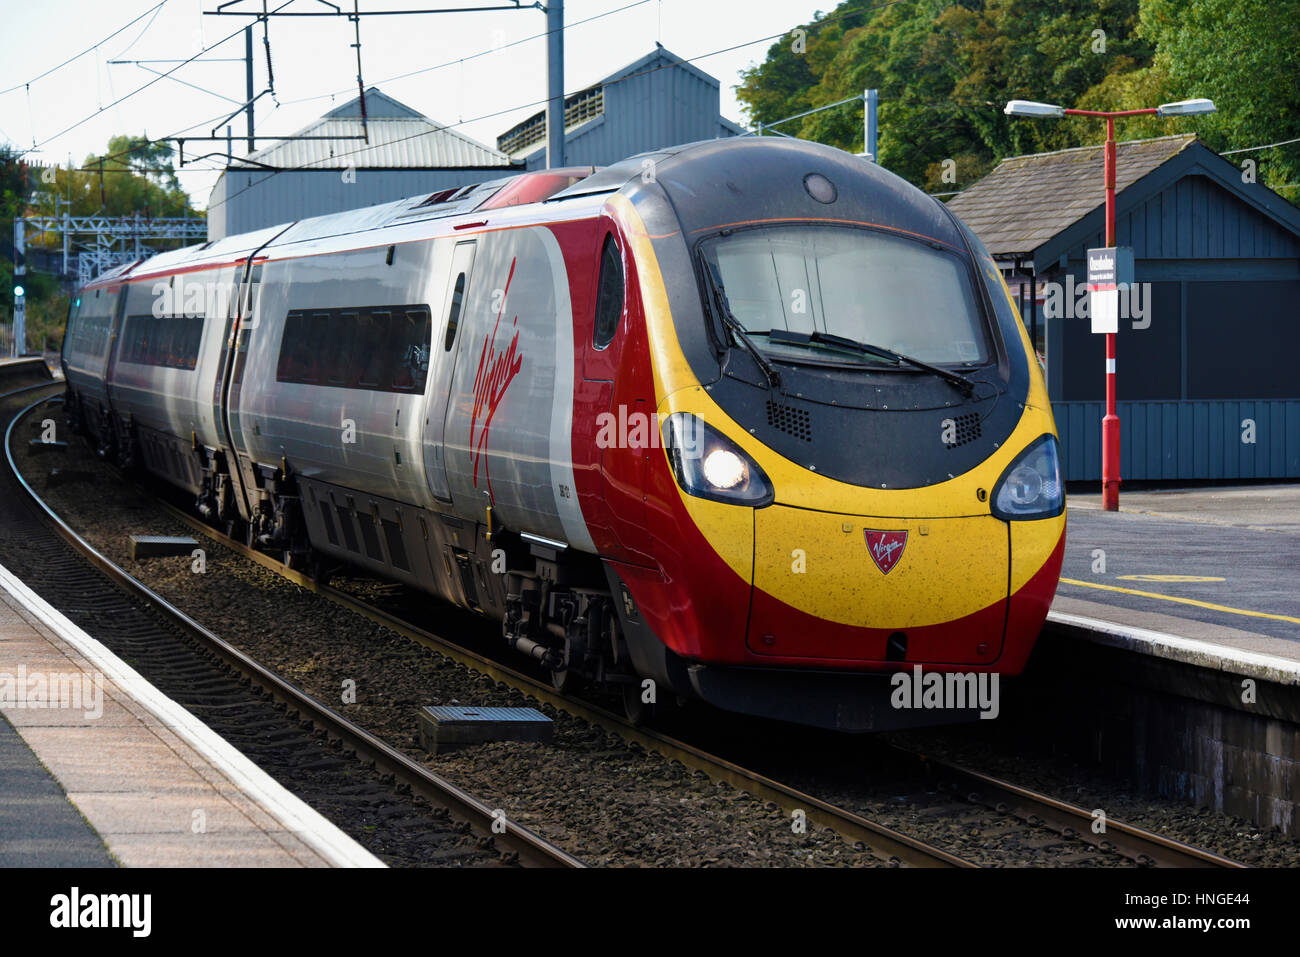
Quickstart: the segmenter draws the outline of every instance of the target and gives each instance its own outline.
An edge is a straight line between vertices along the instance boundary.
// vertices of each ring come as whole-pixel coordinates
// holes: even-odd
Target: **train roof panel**
[[[954,218],[939,201],[874,163],[829,146],[786,138],[746,137],[698,142],[678,149],[656,161],[655,180],[670,199],[687,236],[727,226],[753,225],[766,221],[807,219],[871,224],[964,249],[964,242]],[[821,174],[835,185],[833,200],[827,202],[816,199],[805,181],[812,174]]]
[[[597,170],[591,175],[549,197],[548,202],[556,202],[576,197],[617,191],[633,179],[641,177],[646,171],[646,163],[656,164],[662,159],[674,155],[678,150],[667,149],[638,154]]]

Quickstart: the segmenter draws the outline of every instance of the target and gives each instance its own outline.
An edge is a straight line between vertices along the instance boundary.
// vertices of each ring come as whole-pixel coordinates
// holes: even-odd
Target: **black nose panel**
[[[810,415],[808,410],[774,402],[769,399],[766,404],[767,424],[801,440],[810,442],[812,438]]]

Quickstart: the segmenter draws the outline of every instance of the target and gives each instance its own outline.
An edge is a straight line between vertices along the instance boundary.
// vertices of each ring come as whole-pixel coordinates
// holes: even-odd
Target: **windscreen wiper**
[[[743,325],[731,311],[724,287],[716,265],[704,257],[706,270],[720,317],[736,339],[752,357],[763,373],[770,387],[779,388],[781,383],[780,375],[771,362],[767,360],[749,337]]]
[[[898,365],[909,365],[940,377],[959,388],[966,395],[971,397],[975,388],[974,380],[948,369],[928,363],[883,347],[861,342],[850,338],[823,332],[802,333],[773,329],[769,334],[769,338],[777,341],[806,342],[820,342],[845,348],[867,355],[873,355],[893,362]]]

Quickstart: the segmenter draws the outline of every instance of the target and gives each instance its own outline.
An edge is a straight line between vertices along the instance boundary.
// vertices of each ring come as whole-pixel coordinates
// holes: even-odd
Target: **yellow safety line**
[[[1300,618],[1291,616],[1240,609],[1208,602],[1187,598],[1160,594],[1110,585],[1061,577],[1060,581],[1065,584],[1101,589],[1137,596],[1157,599],[1191,605],[1208,609],[1232,614],[1277,620],[1300,624]]]

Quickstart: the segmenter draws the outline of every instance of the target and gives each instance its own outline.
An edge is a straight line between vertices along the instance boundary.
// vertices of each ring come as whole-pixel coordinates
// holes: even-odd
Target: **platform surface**
[[[0,824],[0,867],[111,867],[116,865],[101,839],[67,798],[62,788],[5,718],[0,717]]]
[[[0,817],[0,866],[378,866],[380,862],[271,778],[91,638],[44,603],[5,569],[0,568]]]
[[[1225,649],[1275,656],[1300,662],[1300,484],[1121,492],[1119,513],[1102,511],[1099,494],[1075,494],[1068,499],[1067,542],[1061,582],[1052,610],[1220,645]]]

